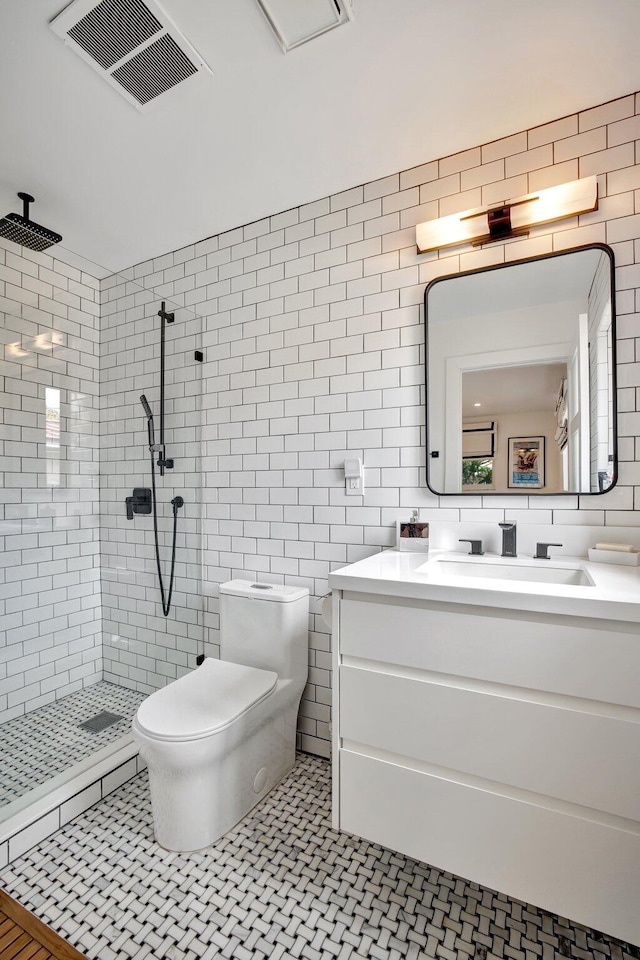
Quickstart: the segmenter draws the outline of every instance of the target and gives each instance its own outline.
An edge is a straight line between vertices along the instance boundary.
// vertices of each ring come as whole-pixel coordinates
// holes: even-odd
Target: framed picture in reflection
[[[542,435],[535,437],[520,437],[508,439],[508,487],[512,489],[539,489],[545,486],[545,439]]]

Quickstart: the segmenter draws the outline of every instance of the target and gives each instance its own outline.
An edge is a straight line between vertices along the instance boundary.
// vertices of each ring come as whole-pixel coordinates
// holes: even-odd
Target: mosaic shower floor
[[[0,725],[0,807],[8,803],[129,732],[133,716],[144,695],[105,681],[101,681],[30,713]],[[91,733],[79,727],[80,723],[105,710],[122,716],[121,720],[99,733]]]
[[[503,960],[551,960],[560,957],[624,960],[640,956],[638,949],[371,843],[333,830],[330,825],[330,773],[327,761],[300,754],[295,771],[234,829],[206,851],[187,855],[165,852],[154,843],[146,774],[141,774],[0,873],[0,885],[89,957],[110,960],[161,958],[168,960],[279,960],[290,957],[305,960],[346,960],[358,957],[373,960],[419,960],[423,958]]]

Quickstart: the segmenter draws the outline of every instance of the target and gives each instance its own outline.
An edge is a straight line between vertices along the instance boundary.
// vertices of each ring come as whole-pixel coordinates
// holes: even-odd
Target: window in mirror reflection
[[[486,491],[494,489],[494,463],[492,458],[485,458],[481,459],[463,459],[462,464],[462,490],[471,490],[479,492]]]
[[[574,250],[432,281],[426,291],[428,484],[434,493],[516,493],[509,461],[509,438],[541,437],[545,450],[545,472],[534,492],[540,493],[601,492],[615,484],[615,371],[613,253],[604,245],[592,245]]]
[[[482,492],[477,488],[482,488],[485,492],[494,490],[494,458],[496,447],[496,421],[492,419],[480,419],[467,415],[467,408],[475,410],[482,405],[471,397],[468,403],[463,405],[462,442],[462,490]]]

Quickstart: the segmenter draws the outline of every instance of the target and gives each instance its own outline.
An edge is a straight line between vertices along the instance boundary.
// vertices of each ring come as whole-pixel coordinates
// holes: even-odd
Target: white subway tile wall
[[[320,615],[320,599],[328,590],[328,571],[393,544],[395,520],[417,506],[425,519],[469,522],[478,518],[503,519],[511,501],[435,497],[425,486],[423,334],[422,300],[426,283],[437,276],[598,241],[612,244],[617,261],[620,380],[626,386],[620,423],[620,488],[601,498],[575,497],[542,501],[523,497],[514,502],[520,522],[537,523],[543,507],[545,522],[625,524],[632,519],[640,482],[633,439],[640,425],[634,384],[640,381],[635,355],[640,329],[635,296],[640,295],[640,166],[634,163],[640,108],[636,95],[361,186],[220,235],[174,255],[174,262],[183,264],[191,287],[183,289],[184,303],[205,317],[203,519],[207,653],[217,655],[218,584],[232,576],[303,585],[311,590],[310,674],[300,713],[300,743],[304,749],[325,755],[329,752],[330,637]],[[417,256],[414,227],[418,221],[489,202],[493,203],[592,173],[598,175],[600,210],[569,222],[534,229],[526,240]],[[342,466],[346,457],[361,457],[365,466],[365,497],[345,496]]]
[[[640,166],[635,157],[640,115],[640,94],[630,96],[252,223],[155,259],[101,283],[100,405],[101,425],[101,513],[105,678],[145,693],[192,668],[201,640],[200,544],[203,548],[204,647],[208,655],[218,656],[218,584],[231,576],[308,586],[312,595],[308,685],[301,706],[299,730],[302,749],[328,756],[330,705],[330,636],[319,612],[330,570],[393,544],[395,520],[417,507],[425,520],[468,523],[517,513],[519,522],[566,524],[633,525],[640,488],[640,427],[638,343],[640,339]],[[425,285],[434,277],[596,241],[610,243],[615,252],[618,323],[620,486],[602,497],[490,499],[438,498],[425,485],[423,333],[422,301]],[[493,203],[592,173],[598,176],[600,209],[577,219],[533,230],[528,238],[486,247],[416,255],[415,223],[483,203]],[[126,521],[124,499],[135,486],[149,486],[146,428],[138,397],[143,391],[158,410],[158,331],[156,314],[162,297],[176,304],[176,326],[169,335],[168,416],[178,469],[160,482],[162,551],[166,568],[170,535],[169,501],[178,492],[187,500],[179,542],[176,615],[164,621],[159,606],[149,517]],[[55,269],[27,256],[28,270],[2,274],[0,295],[23,302],[22,311],[44,311],[50,324],[78,322],[78,311],[91,303],[85,328],[97,334],[97,302],[69,287],[64,294],[81,298],[78,307],[47,293]],[[33,619],[70,618],[77,613],[57,603],[78,603],[76,595],[52,596],[44,584],[39,604],[29,600],[29,610],[11,608],[10,632],[27,658]],[[30,537],[41,501],[23,503],[28,481],[21,488],[14,460],[14,485],[3,488],[27,514],[7,536]],[[17,539],[4,546],[22,557],[26,573],[23,583],[38,582],[41,543]],[[345,456],[362,458],[365,468],[365,496],[345,496],[343,466]],[[203,317],[203,382],[191,359],[201,321]],[[0,661],[0,698],[14,691],[7,661]],[[88,559],[87,545],[72,541],[80,560]],[[4,269],[18,269],[1,247]],[[34,442],[12,430],[11,442]],[[95,292],[95,284],[74,276],[74,281]],[[40,686],[20,704],[42,696]],[[202,462],[197,429],[202,419]],[[92,625],[81,622],[83,642]]]
[[[102,678],[99,542],[99,437],[98,380],[99,306],[98,280],[45,253],[34,252],[0,239],[0,455],[0,721],[18,717]]]
[[[184,305],[184,291],[191,289],[193,278],[185,269],[196,258],[193,247],[179,255],[169,254],[101,282],[100,420],[101,424],[101,547],[104,679],[142,693],[150,693],[196,666],[196,655],[202,650],[203,630],[201,541],[201,363],[194,354],[201,349],[201,319]],[[177,512],[175,580],[169,617],[163,616],[156,566],[153,514],[136,514],[128,520],[125,501],[135,488],[152,488],[147,420],[139,396],[145,394],[153,412],[155,442],[160,443],[160,398],[161,302],[175,320],[165,323],[165,455],[175,463],[161,476],[156,466],[159,544],[165,594],[169,591],[173,536],[173,498],[180,495],[185,503]],[[161,453],[154,452],[156,465]]]

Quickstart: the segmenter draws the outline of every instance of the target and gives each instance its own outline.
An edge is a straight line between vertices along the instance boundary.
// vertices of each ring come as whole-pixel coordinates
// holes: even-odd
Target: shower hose
[[[151,469],[152,489],[154,536],[156,561],[163,613],[166,618],[170,610],[174,583],[176,550],[177,520],[177,511],[185,504],[182,496],[176,496],[171,502],[173,513],[173,528],[171,562],[168,593],[165,590],[160,560],[157,507],[154,452],[151,448]]]

